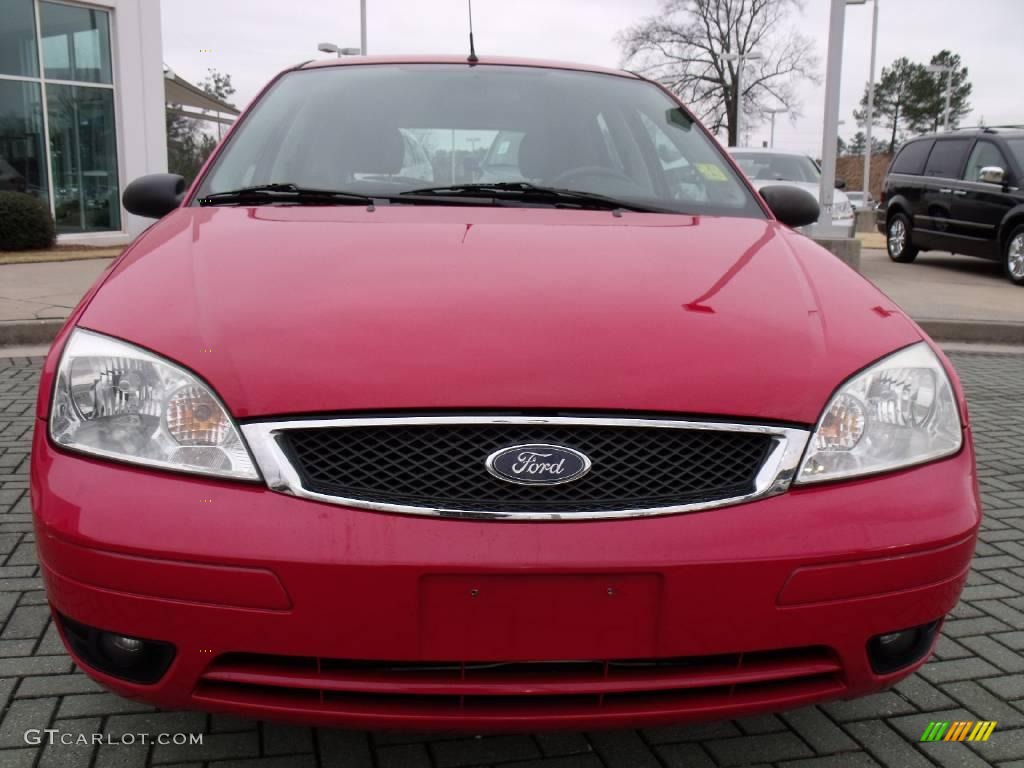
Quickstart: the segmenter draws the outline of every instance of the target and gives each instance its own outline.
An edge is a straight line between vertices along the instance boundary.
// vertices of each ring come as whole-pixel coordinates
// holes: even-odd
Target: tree
[[[893,62],[888,68],[883,67],[880,78],[875,86],[873,116],[873,125],[877,122],[891,130],[887,151],[891,154],[899,143],[898,136],[902,124],[906,119],[906,111],[920,85],[918,81],[928,75],[922,65],[912,62],[905,56]],[[860,126],[866,125],[866,107],[869,93],[866,88],[861,100],[861,109],[855,110],[854,116]]]
[[[208,68],[208,72],[206,77],[200,85],[206,93],[226,103],[230,96],[235,93],[235,89],[232,84],[230,74],[222,73],[217,70],[212,68]]]
[[[802,0],[661,0],[661,11],[658,15],[644,19],[619,34],[618,39],[627,64],[664,84],[676,94],[716,132],[726,129],[730,146],[737,143],[737,115],[740,108],[748,119],[762,119],[766,108],[782,106],[794,116],[800,113],[795,87],[803,80],[818,81],[812,40],[783,25],[790,11],[803,9]],[[748,60],[741,80],[742,94],[737,93],[737,61],[727,58],[736,54],[744,55],[757,51],[761,59]]]
[[[947,74],[923,72],[923,76],[914,81],[910,98],[905,111],[906,122],[910,131],[915,133],[936,132],[942,126],[945,109]],[[949,122],[950,128],[955,128],[971,110],[969,100],[972,90],[972,85],[969,81],[967,68],[961,66],[960,56],[944,49],[930,59],[932,65],[953,67]]]
[[[864,131],[858,131],[851,139],[846,146],[846,154],[855,156],[864,154],[866,147],[866,136]],[[871,154],[884,154],[888,148],[887,144],[873,136]]]

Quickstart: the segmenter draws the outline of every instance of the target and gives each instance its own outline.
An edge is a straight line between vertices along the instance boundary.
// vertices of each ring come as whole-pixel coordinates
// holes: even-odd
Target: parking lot
[[[970,398],[986,517],[971,576],[961,602],[949,618],[934,660],[894,690],[863,699],[739,721],[633,731],[472,737],[382,734],[286,727],[195,712],[161,712],[105,693],[72,666],[51,623],[35,558],[28,492],[28,457],[39,358],[0,359],[0,704],[0,766],[127,766],[152,764],[199,766],[342,766],[346,768],[453,768],[479,766],[530,768],[653,767],[704,768],[712,766],[773,765],[789,768],[832,768],[944,766],[1024,766],[1024,517],[1024,355],[952,353]],[[25,745],[25,730],[48,728],[74,734],[204,733],[203,745]],[[996,730],[986,743],[917,743],[929,721],[997,720]]]

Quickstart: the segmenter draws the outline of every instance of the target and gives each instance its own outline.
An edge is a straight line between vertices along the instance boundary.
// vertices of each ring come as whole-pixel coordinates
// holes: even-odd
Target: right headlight
[[[941,363],[927,344],[920,343],[890,355],[852,378],[835,393],[825,409],[811,438],[795,482],[813,483],[882,472],[926,462],[956,453],[962,445],[962,427],[952,386]]]
[[[83,329],[75,329],[65,347],[57,371],[49,423],[50,435],[58,445],[83,453],[158,468],[245,480],[260,479],[236,424],[215,393],[196,376],[168,360],[126,342]]]

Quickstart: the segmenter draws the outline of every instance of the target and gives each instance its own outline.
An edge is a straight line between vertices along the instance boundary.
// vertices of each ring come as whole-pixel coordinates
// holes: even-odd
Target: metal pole
[[[771,122],[770,143],[770,147],[773,148],[774,144],[775,124],[776,112],[773,110],[771,113]]]
[[[736,116],[735,133],[736,137],[735,146],[739,146],[743,136],[741,132],[742,124],[742,78],[744,63],[744,58],[743,54],[739,54],[737,60],[736,87]]]
[[[819,225],[823,230],[831,227],[834,194],[838,128],[843,37],[845,16],[845,0],[831,0],[827,61],[823,138],[822,149],[822,170],[819,197],[820,204]]]
[[[874,0],[869,82],[865,132],[866,144],[864,155],[863,190],[865,204],[871,200],[870,185],[870,174],[872,146],[873,100],[874,102],[876,53],[877,41],[879,0]]]
[[[360,6],[361,18],[361,51],[364,56],[368,54],[367,45],[367,0],[361,0]]]
[[[943,129],[944,133],[949,131],[949,122],[951,103],[952,79],[953,68],[949,67],[946,72],[947,78],[947,85],[945,99],[945,105]]]

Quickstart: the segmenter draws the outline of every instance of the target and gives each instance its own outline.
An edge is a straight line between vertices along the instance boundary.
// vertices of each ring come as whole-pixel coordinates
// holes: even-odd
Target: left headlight
[[[920,343],[893,354],[856,375],[839,388],[826,407],[808,446],[797,477],[796,483],[812,483],[881,472],[923,463],[956,453],[962,445],[962,427],[952,386],[940,361],[926,344]]]
[[[852,206],[848,201],[840,201],[834,203],[833,210],[833,219],[844,219],[852,217],[854,213]]]
[[[97,333],[76,329],[67,343],[58,368],[49,423],[50,437],[59,445],[81,452],[149,466],[243,480],[259,480],[248,450],[234,422],[213,391],[188,371],[143,349]]]

